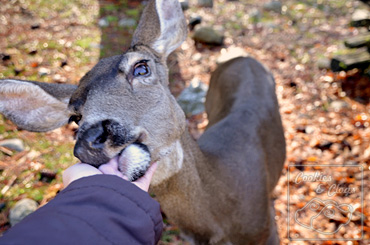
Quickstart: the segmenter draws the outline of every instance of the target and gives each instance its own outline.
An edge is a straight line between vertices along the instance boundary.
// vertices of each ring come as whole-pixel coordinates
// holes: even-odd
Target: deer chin
[[[127,177],[129,181],[134,181],[138,179],[144,175],[149,167],[151,162],[151,155],[147,146],[143,144],[139,143],[132,143],[122,150],[118,155],[118,169],[121,173]]]

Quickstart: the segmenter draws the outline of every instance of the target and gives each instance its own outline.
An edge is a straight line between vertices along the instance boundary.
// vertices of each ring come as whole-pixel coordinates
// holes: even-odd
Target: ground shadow
[[[366,105],[370,103],[370,80],[369,76],[365,75],[360,72],[355,72],[353,73],[349,72],[346,78],[344,78],[341,82],[341,87],[343,92],[345,92],[348,97],[362,104]]]

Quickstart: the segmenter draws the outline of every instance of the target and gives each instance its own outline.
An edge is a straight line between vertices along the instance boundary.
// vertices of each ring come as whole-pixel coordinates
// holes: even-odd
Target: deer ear
[[[147,45],[160,54],[164,59],[182,43],[185,39],[187,35],[187,27],[185,18],[178,0],[152,0],[147,5],[143,13],[138,26],[134,34],[131,46],[142,44]]]
[[[76,85],[52,84],[19,80],[7,79],[5,80],[0,80],[0,113],[4,114],[9,119],[15,123],[19,127],[28,131],[41,132],[49,131],[68,123],[69,116],[68,105],[70,97],[77,87]]]

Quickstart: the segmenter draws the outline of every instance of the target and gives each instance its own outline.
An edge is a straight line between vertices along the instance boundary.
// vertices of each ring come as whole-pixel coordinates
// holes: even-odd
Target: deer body
[[[261,64],[251,58],[237,58],[219,67],[212,76],[210,89],[207,95],[206,106],[208,116],[210,120],[208,128],[196,143],[186,130],[180,139],[184,154],[183,167],[178,173],[162,184],[152,186],[156,196],[169,217],[178,220],[177,224],[199,243],[226,244],[261,244],[269,237],[270,225],[270,195],[278,180],[285,158],[285,144],[275,91],[275,85],[272,77]]]
[[[83,162],[98,166],[124,153],[126,147],[132,144],[145,145],[153,161],[159,161],[158,168],[152,180],[152,189],[166,214],[194,244],[279,244],[270,194],[278,181],[285,157],[285,143],[275,90],[274,79],[262,65],[252,58],[236,58],[220,66],[213,74],[206,102],[206,109],[209,120],[208,128],[197,142],[192,139],[186,127],[184,114],[169,90],[166,57],[186,38],[186,24],[178,0],[153,0],[148,3],[134,36],[131,48],[124,54],[101,60],[93,69],[82,78],[78,87],[67,85],[46,85],[41,83],[9,79],[0,81],[0,111],[19,126],[30,131],[47,131],[67,123],[69,118],[80,125],[74,154]],[[137,168],[130,168],[138,177],[145,165],[139,162]]]

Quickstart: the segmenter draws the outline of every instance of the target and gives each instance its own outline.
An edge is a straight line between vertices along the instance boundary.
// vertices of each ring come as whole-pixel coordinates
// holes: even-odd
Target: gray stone
[[[184,11],[188,9],[189,9],[189,1],[187,0],[182,0],[178,1],[180,2],[182,10]]]
[[[198,5],[202,7],[213,7],[213,0],[198,0]]]
[[[223,35],[216,31],[211,27],[202,27],[197,29],[196,28],[195,34],[194,32],[193,39],[197,42],[199,42],[212,45],[223,45],[224,36]]]
[[[39,204],[35,201],[31,199],[26,198],[19,201],[15,204],[13,208],[10,209],[9,218],[9,219],[11,226],[13,226],[18,223],[31,213],[35,211],[37,209],[38,205]]]
[[[349,106],[347,102],[340,100],[334,100],[336,101],[332,101],[330,104],[330,108],[331,108],[335,111],[337,112],[345,108],[348,108]]]
[[[343,54],[339,54],[334,56],[331,60],[331,70],[335,72],[340,71],[346,71],[351,70],[355,68],[361,69],[365,69],[364,70],[368,68],[370,64],[370,55],[366,46],[362,48],[345,50],[344,49],[345,53]]]
[[[369,10],[365,9],[356,9],[352,15],[352,19],[350,25],[354,27],[359,27],[363,26],[368,27],[370,26],[370,14]]]
[[[15,138],[13,139],[8,139],[0,141],[0,146],[5,147],[11,150],[14,150],[20,152],[24,150],[25,148],[22,140]]]
[[[188,26],[189,25],[190,30],[193,30],[194,29],[196,25],[200,24],[202,21],[202,17],[200,16],[194,16],[190,18],[189,22]]]
[[[45,76],[50,74],[51,73],[50,69],[42,67],[41,68],[40,67],[38,71],[39,75],[40,76]]]
[[[321,58],[319,58],[316,63],[317,67],[320,69],[329,69],[331,68],[330,64],[331,66],[331,60],[327,58],[323,57]]]
[[[271,12],[281,13],[282,9],[282,3],[279,1],[272,1],[267,3],[266,2],[263,6],[263,9],[267,11],[273,11]]]
[[[99,19],[98,24],[100,27],[108,27],[109,25],[109,21],[107,19],[103,18],[101,19]]]
[[[261,12],[257,9],[254,9],[250,11],[249,14],[249,18],[251,21],[251,22],[255,24],[260,22],[262,18],[262,16]]]
[[[126,19],[128,18],[124,18],[120,20],[119,19],[118,25],[122,27],[134,27],[136,24],[136,20],[130,18]]]
[[[309,126],[311,125],[307,126],[305,129],[305,133],[307,134],[311,134],[314,133],[316,129],[315,128],[314,126]]]
[[[208,90],[208,86],[204,84],[198,80],[193,80],[190,85],[189,87],[185,88],[179,96],[178,95],[177,101],[187,116],[190,116],[198,114],[204,112],[205,108],[204,106],[205,98],[206,94]]]

